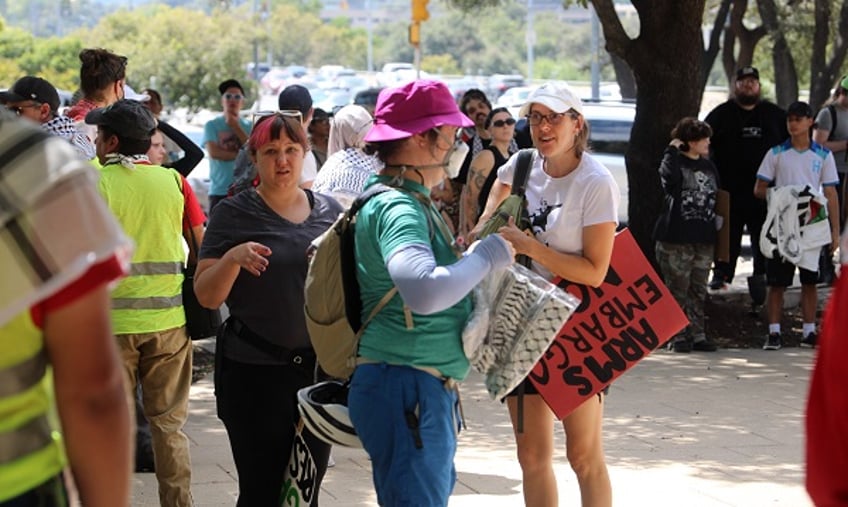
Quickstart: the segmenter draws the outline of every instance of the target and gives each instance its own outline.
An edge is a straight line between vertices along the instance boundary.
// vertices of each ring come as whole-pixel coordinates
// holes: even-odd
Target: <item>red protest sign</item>
[[[562,419],[585,400],[601,390],[688,324],[688,319],[641,250],[627,228],[616,234],[609,271],[603,284],[597,288],[574,284],[557,278],[554,283],[581,299],[581,304],[559,332],[554,342],[530,374],[529,377],[558,418]]]

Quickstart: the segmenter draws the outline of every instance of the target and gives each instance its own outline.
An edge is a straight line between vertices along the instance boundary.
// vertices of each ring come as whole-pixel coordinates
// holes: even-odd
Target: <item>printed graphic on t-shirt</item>
[[[713,179],[708,175],[701,171],[697,171],[691,172],[685,171],[682,176],[688,181],[684,181],[683,187],[681,191],[681,201],[680,210],[681,216],[684,221],[692,220],[703,221],[713,220],[714,216],[716,190]]]
[[[747,126],[742,128],[741,133],[741,137],[744,139],[761,139],[763,136],[763,129],[758,126]]]
[[[231,151],[239,151],[240,145],[238,138],[234,132],[228,130],[226,131],[218,131],[218,142],[221,147],[226,150]]]
[[[554,210],[562,207],[562,204],[551,205],[547,203],[547,201],[543,199],[540,203],[540,205],[535,212],[530,212],[529,217],[533,232],[536,234],[547,231],[547,226],[549,221],[553,221],[557,220],[555,215],[552,220],[550,216]]]

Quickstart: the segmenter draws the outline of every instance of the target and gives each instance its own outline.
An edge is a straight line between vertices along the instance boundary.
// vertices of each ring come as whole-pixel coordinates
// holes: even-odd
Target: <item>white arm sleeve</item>
[[[484,239],[471,254],[466,255],[456,263],[446,266],[437,266],[432,250],[427,245],[415,244],[398,249],[387,262],[387,269],[403,300],[413,312],[424,315],[432,314],[449,308],[466,296],[491,270],[504,268],[513,262],[511,249],[507,242],[496,233]]]

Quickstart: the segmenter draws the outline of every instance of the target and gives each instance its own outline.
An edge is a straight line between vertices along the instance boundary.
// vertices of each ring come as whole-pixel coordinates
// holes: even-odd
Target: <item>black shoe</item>
[[[702,352],[714,352],[718,350],[718,346],[714,343],[710,341],[706,340],[702,340],[700,341],[694,342],[692,346],[692,350]]]
[[[690,353],[693,347],[691,343],[687,341],[675,341],[672,346],[672,350],[677,353]]]
[[[719,290],[725,287],[726,283],[726,277],[720,273],[714,271],[713,277],[709,283],[709,288],[713,290]]]
[[[803,338],[800,343],[800,347],[806,347],[815,348],[817,343],[817,335],[814,331]]]
[[[155,473],[155,467],[152,449],[148,448],[141,448],[136,450],[135,469],[135,473]]]
[[[770,333],[763,347],[763,350],[780,350],[782,347],[782,338],[780,333]]]

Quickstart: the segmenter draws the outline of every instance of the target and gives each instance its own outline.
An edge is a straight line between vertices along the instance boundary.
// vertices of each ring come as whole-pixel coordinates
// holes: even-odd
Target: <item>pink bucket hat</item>
[[[462,127],[470,127],[475,124],[460,111],[451,93],[444,83],[432,80],[417,80],[396,88],[387,88],[381,91],[376,103],[374,124],[364,138],[366,142],[388,141],[405,138],[436,127],[447,125]]]

